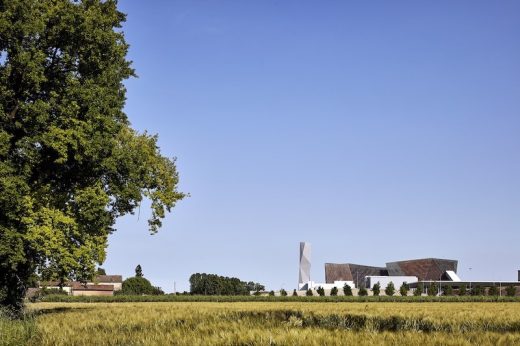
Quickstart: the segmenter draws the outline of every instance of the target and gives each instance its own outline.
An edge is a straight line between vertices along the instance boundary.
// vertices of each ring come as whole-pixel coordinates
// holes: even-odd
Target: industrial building
[[[446,280],[451,281],[460,280],[456,275],[458,261],[454,260],[433,258],[426,258],[393,262],[386,263],[386,267],[379,267],[347,263],[342,264],[328,263],[325,264],[325,279],[326,283],[332,283],[335,281],[353,281],[356,287],[362,287],[370,288],[376,281],[368,279],[369,285],[366,278],[377,277],[392,277],[395,286],[396,281],[410,283],[420,281],[435,281]],[[383,282],[388,280],[383,280],[379,282],[383,287]]]
[[[310,276],[311,260],[310,243],[300,242],[300,271],[298,288],[301,290],[314,289],[321,287],[326,290],[334,287],[341,288],[346,284],[355,289],[362,287],[370,289],[378,282],[382,291],[391,281],[396,288],[406,282],[413,290],[420,284],[428,287],[435,282],[439,288],[448,286],[457,289],[463,286],[469,288],[478,286],[483,287],[497,286],[500,293],[504,287],[511,286],[520,287],[520,270],[518,274],[518,281],[462,281],[457,274],[458,261],[450,259],[430,258],[417,259],[389,262],[384,266],[373,266],[349,263],[325,263],[325,283],[319,283],[312,281]]]

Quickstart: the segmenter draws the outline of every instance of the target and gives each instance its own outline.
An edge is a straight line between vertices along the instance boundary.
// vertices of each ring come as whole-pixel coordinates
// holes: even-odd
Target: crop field
[[[323,345],[368,344],[412,345],[423,344],[446,345],[509,345],[520,344],[520,304],[503,302],[471,303],[417,303],[413,302],[397,303],[365,302],[361,303],[277,302],[140,302],[134,303],[35,303],[28,306],[29,314],[26,320],[12,321],[0,318],[0,345],[158,345],[170,344],[191,345]]]

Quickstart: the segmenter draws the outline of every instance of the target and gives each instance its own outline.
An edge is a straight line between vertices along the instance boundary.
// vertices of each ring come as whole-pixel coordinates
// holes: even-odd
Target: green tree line
[[[197,295],[249,295],[251,291],[260,291],[265,289],[265,287],[258,283],[241,281],[240,279],[233,277],[226,277],[213,274],[198,273],[191,275],[189,280],[190,284],[190,293]]]

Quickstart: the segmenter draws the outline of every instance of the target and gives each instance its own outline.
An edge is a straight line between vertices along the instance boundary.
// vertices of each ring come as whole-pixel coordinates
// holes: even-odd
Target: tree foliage
[[[381,286],[379,282],[377,282],[377,283],[373,285],[372,290],[374,296],[379,296],[380,292]]]
[[[165,293],[158,287],[154,287],[150,282],[150,281],[143,277],[139,277],[135,276],[137,277],[132,277],[127,279],[123,281],[121,294],[130,295],[159,295]]]
[[[438,295],[439,291],[438,293],[439,288],[435,282],[431,284],[427,292],[429,296],[434,296]]]
[[[490,286],[487,293],[488,293],[489,296],[495,296],[499,295],[499,291],[497,286],[493,285],[494,286]]]
[[[363,286],[359,288],[358,292],[358,296],[367,296],[368,294],[367,289]]]
[[[190,293],[200,295],[249,295],[251,290],[252,291],[258,292],[266,288],[264,286],[258,283],[248,282],[244,282],[237,278],[231,277],[226,277],[213,274],[200,273],[192,274],[189,280],[190,284]]]
[[[122,81],[135,75],[130,62],[126,58],[128,47],[120,28],[126,16],[117,9],[117,0],[0,0],[0,303],[20,309],[29,276],[37,271],[45,279],[87,281],[95,272],[95,265],[104,262],[108,235],[113,232],[116,218],[134,211],[144,197],[151,200],[151,216],[148,222],[151,233],[157,232],[165,215],[184,195],[177,191],[178,176],[174,160],[161,156],[157,144],[157,137],[138,133],[132,129],[123,110],[126,91]]]
[[[407,296],[410,289],[409,285],[405,282],[404,281],[400,287],[399,291],[401,295],[402,296]]]
[[[506,290],[506,295],[509,296],[515,296],[516,294],[517,287],[512,285],[508,286],[507,285],[505,292]]]
[[[343,287],[343,291],[345,296],[353,296],[351,287],[347,284],[346,283]]]
[[[393,283],[394,282],[389,282],[385,289],[385,294],[388,296],[393,296],[395,293],[395,287]]]
[[[338,294],[338,288],[335,286],[331,289],[330,296],[337,296]]]
[[[138,264],[135,269],[135,276],[138,277],[143,277],[143,275],[142,268],[140,264]]]
[[[252,291],[258,292],[261,291],[265,290],[265,286],[258,283],[256,283],[251,281],[246,283],[246,287],[249,292]]]

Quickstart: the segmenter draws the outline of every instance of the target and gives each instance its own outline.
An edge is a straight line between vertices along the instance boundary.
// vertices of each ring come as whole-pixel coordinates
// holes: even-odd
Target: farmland
[[[214,344],[279,344],[283,345],[310,344],[389,344],[412,345],[421,343],[462,345],[479,344],[500,344],[507,345],[520,343],[520,304],[500,302],[489,303],[413,303],[395,303],[365,302],[361,303],[277,302],[146,302],[142,303],[37,303],[28,305],[28,309],[33,316],[24,321],[0,321],[4,344],[61,345],[82,345],[103,344],[107,345]]]

